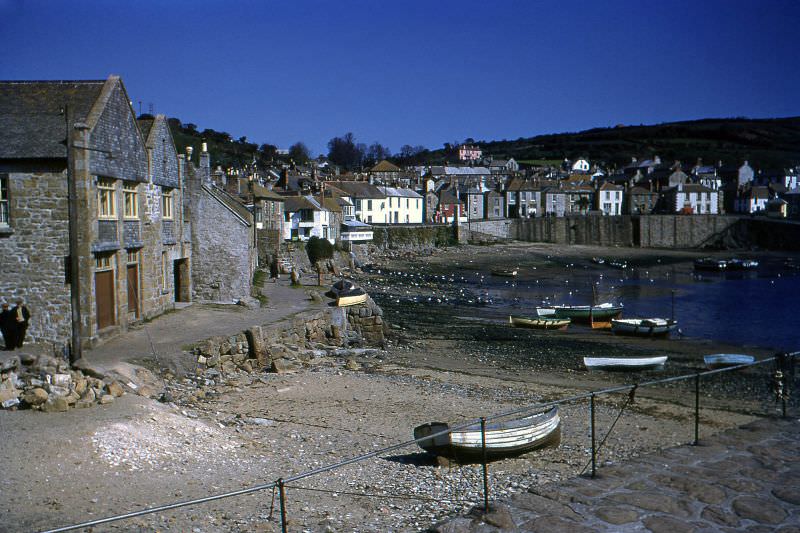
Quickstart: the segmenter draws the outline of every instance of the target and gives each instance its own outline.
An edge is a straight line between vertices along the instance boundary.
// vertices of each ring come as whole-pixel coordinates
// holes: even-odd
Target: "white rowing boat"
[[[590,370],[642,370],[663,367],[669,357],[665,356],[654,356],[652,357],[584,357],[583,360],[585,367]]]
[[[549,411],[519,419],[504,422],[488,423],[485,428],[486,456],[493,459],[518,455],[549,445],[557,445],[560,441],[560,418],[556,406]],[[483,442],[480,424],[473,424],[464,428],[450,430],[448,423],[432,422],[414,428],[414,438],[418,440],[419,446],[430,453],[466,462],[480,459],[483,454]],[[438,433],[442,434],[430,437]]]

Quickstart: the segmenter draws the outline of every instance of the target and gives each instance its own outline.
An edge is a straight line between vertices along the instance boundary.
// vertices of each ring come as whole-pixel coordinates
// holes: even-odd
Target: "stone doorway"
[[[112,264],[113,256],[100,256],[96,258],[95,288],[97,328],[100,330],[115,324],[115,294],[114,271]]]
[[[189,264],[188,259],[183,259],[175,260],[173,266],[173,271],[174,300],[177,302],[190,302],[190,285]]]

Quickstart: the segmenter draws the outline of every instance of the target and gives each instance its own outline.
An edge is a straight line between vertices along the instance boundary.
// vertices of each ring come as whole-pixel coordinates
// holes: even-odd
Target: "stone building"
[[[186,161],[186,200],[184,217],[189,223],[191,237],[193,261],[191,272],[192,280],[192,300],[228,303],[241,302],[256,304],[252,294],[253,275],[258,264],[258,256],[256,246],[256,230],[253,214],[240,199],[228,193],[213,183],[210,167],[210,156],[204,145],[199,156],[199,166],[195,166],[189,157]]]
[[[284,207],[284,198],[276,193],[256,183],[251,183],[253,211],[255,219],[259,264],[265,266],[276,260],[280,252],[280,245],[283,239]]]
[[[121,78],[112,75],[104,81],[0,82],[0,188],[3,192],[0,227],[0,299],[25,298],[33,312],[28,340],[67,343],[72,333],[73,322],[82,346],[91,346],[145,318],[154,316],[174,307],[176,282],[179,278],[177,300],[186,297],[179,281],[188,279],[190,256],[178,207],[182,203],[181,169],[164,117],[157,117],[140,129]],[[69,175],[74,183],[74,226],[69,223]],[[175,262],[181,265],[177,278],[172,272]],[[76,268],[70,268],[70,256],[77,257]],[[76,301],[76,315],[73,320],[71,298]],[[70,232],[74,237],[75,248],[70,251]]]

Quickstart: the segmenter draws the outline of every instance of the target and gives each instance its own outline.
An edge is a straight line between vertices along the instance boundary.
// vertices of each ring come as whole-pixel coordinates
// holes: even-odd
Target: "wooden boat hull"
[[[550,411],[525,418],[504,422],[486,424],[486,455],[488,459],[495,459],[515,456],[544,447],[560,443],[560,419],[557,408],[553,407]],[[464,462],[476,461],[481,459],[483,455],[482,437],[480,424],[475,424],[428,438],[431,435],[450,430],[448,423],[433,422],[419,426],[414,429],[414,438],[418,440],[419,446],[430,453]]]
[[[491,273],[492,276],[505,277],[516,277],[518,273],[519,272],[516,269],[512,270],[492,270]]]
[[[540,329],[549,329],[566,330],[571,322],[571,319],[565,319],[541,317],[533,318],[509,316],[509,322],[513,327]]]
[[[755,362],[755,358],[756,357],[744,354],[714,354],[710,355],[704,356],[704,363],[708,369],[714,369],[723,368],[745,364],[749,364]]]
[[[631,358],[632,357],[619,358],[583,357],[584,366],[589,370],[630,370],[630,371],[651,369],[663,367],[669,357],[666,356],[651,357]]]
[[[339,307],[344,307],[356,305],[365,303],[367,300],[367,294],[362,291],[354,293],[344,293],[339,295],[336,300],[336,305]]]
[[[727,266],[727,262],[723,260],[717,260],[709,258],[705,258],[703,259],[699,259],[694,262],[694,269],[702,271],[714,271],[718,272],[726,270]]]
[[[590,323],[591,321],[600,322],[609,322],[611,319],[616,318],[622,313],[623,305],[600,305],[596,306],[566,306],[555,306],[548,308],[537,308],[537,314],[540,316],[558,318],[570,318],[573,322]]]
[[[647,337],[667,336],[677,329],[677,321],[666,319],[613,319],[611,322],[611,329],[614,334]]]

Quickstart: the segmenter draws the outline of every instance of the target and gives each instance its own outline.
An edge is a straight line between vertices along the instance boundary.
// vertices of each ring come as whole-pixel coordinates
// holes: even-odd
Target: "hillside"
[[[800,117],[772,119],[707,119],[649,125],[597,128],[575,133],[550,134],[508,141],[477,142],[485,154],[501,158],[513,157],[518,161],[573,159],[586,156],[592,161],[602,161],[614,166],[624,165],[634,157],[642,158],[657,155],[664,161],[678,159],[685,162],[694,162],[698,157],[708,164],[722,160],[725,164],[737,164],[746,159],[760,168],[786,167],[800,164]],[[432,154],[445,156],[445,150],[438,150]]]

